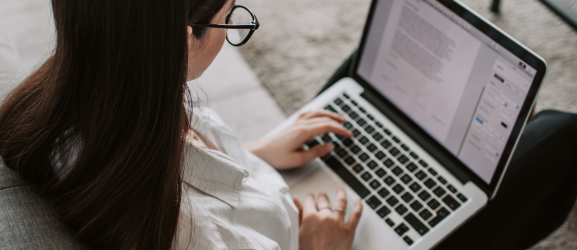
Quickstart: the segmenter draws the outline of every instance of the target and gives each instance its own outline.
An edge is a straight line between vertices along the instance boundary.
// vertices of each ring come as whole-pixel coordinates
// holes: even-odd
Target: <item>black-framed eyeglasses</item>
[[[252,11],[246,7],[241,5],[234,5],[231,11],[226,18],[226,24],[190,24],[191,27],[208,28],[223,28],[227,29],[227,34],[226,38],[229,43],[234,46],[241,46],[245,44],[259,27],[259,23],[258,20]]]

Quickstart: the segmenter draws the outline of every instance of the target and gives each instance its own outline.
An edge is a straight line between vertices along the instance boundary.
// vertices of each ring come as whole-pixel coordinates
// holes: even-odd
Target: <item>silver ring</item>
[[[318,209],[319,211],[324,209],[328,209],[332,211],[333,210],[329,207],[331,206],[324,206],[326,207],[322,207]]]
[[[340,208],[335,208],[334,210],[335,212],[339,212],[345,214],[346,214],[345,210]]]

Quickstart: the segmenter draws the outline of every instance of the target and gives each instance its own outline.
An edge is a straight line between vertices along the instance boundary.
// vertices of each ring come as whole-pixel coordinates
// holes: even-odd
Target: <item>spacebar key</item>
[[[364,198],[370,194],[370,191],[354,176],[334,157],[329,158],[324,160],[327,165],[338,175],[358,194],[361,198]]]

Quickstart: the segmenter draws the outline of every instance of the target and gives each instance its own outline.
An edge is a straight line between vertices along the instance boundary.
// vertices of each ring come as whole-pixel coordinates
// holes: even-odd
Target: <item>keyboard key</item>
[[[369,151],[370,152],[374,152],[377,148],[378,147],[373,144],[371,144],[367,146],[367,148]]]
[[[414,159],[418,159],[419,157],[416,153],[412,152],[411,151],[410,156]]]
[[[386,201],[389,205],[393,207],[394,206],[399,202],[394,196],[390,196],[392,197],[389,197]]]
[[[398,157],[398,161],[402,164],[404,165],[409,159],[409,158],[404,155],[400,155],[402,156]]]
[[[356,106],[358,106],[358,103],[356,101],[352,100],[351,99],[351,103]]]
[[[391,171],[397,176],[399,176],[404,173],[402,169],[400,167],[396,167]]]
[[[365,162],[369,159],[371,158],[365,153],[364,153],[360,155],[359,158],[362,162]]]
[[[360,107],[359,106],[359,110],[363,113],[366,113],[366,110],[364,108]]]
[[[421,170],[422,171],[417,172],[415,175],[416,178],[420,180],[422,180],[428,176]]]
[[[381,205],[382,203],[376,196],[372,196],[366,200],[366,202],[370,207],[374,209]]]
[[[421,186],[416,182],[415,182],[408,187],[415,193],[421,189]]]
[[[395,136],[391,139],[397,143],[400,143],[400,139],[399,139]]]
[[[395,226],[394,225],[394,222],[388,218],[384,221],[391,227]]]
[[[409,228],[403,223],[402,223],[394,229],[396,233],[400,236],[401,236],[409,230]]]
[[[368,119],[373,120],[375,119],[372,115],[368,114],[367,117]]]
[[[339,105],[344,102],[339,98],[336,98],[333,102],[338,105]]]
[[[404,238],[403,236],[403,239],[409,246],[413,244],[413,242],[409,236],[405,236]]]
[[[432,217],[433,215],[430,211],[425,208],[422,212],[419,213],[420,217],[424,219],[422,220],[426,220],[425,221]]]
[[[390,136],[392,133],[387,129],[382,130],[384,131],[384,133]]]
[[[383,126],[380,122],[376,122],[375,125],[380,128],[383,128]]]
[[[384,206],[378,210],[377,213],[381,218],[383,218],[389,214],[390,214],[391,211],[385,206]]]
[[[450,185],[447,186],[447,187],[452,193],[456,193],[457,191],[457,190],[454,186]]]
[[[359,172],[363,171],[364,168],[359,164],[355,165],[352,169],[357,173],[361,173]]]
[[[349,157],[345,159],[345,163],[350,166],[352,166],[356,161],[353,157],[349,156]]]
[[[383,187],[384,188],[381,188],[378,192],[379,196],[382,198],[383,198],[387,197],[390,193],[387,189]]]
[[[454,199],[449,195],[446,196],[446,197],[441,200],[448,206],[448,207],[454,211],[460,207],[460,204]]]
[[[374,127],[373,127],[369,125],[370,126],[365,127],[365,131],[369,134],[370,134],[375,131]]]
[[[430,189],[436,185],[436,183],[432,178],[428,178],[430,179],[426,179],[428,180],[424,182],[425,186],[426,186]]]
[[[412,180],[412,178],[407,174],[404,175],[400,178],[403,183],[407,184],[411,182]]]
[[[406,203],[410,203],[411,200],[413,200],[413,196],[408,192],[407,192],[401,196],[401,199],[405,201]]]
[[[379,141],[383,138],[382,134],[378,133],[376,133],[373,135],[373,139],[377,140],[375,141]]]
[[[331,157],[327,159],[326,158],[325,163],[338,175],[362,198],[364,198],[370,194],[370,191],[348,170],[334,157]]]
[[[358,115],[356,112],[352,111],[349,115],[350,118],[354,120],[355,119],[359,116]]]
[[[420,164],[424,167],[427,167],[429,165],[427,163],[422,160],[420,160],[419,163]]]
[[[320,144],[319,143],[319,142],[315,139],[313,139],[309,141],[304,144],[306,145],[310,148],[309,149],[314,147]]]
[[[386,155],[382,152],[380,151],[376,153],[375,156],[377,159],[382,160]]]
[[[343,158],[349,154],[347,151],[341,148],[339,148],[336,153],[337,153],[338,156],[342,158]]]
[[[388,149],[392,144],[387,140],[386,140],[382,142],[381,145],[383,148]]]
[[[324,107],[324,109],[335,113],[337,113],[339,112],[335,110],[331,105],[328,105]]]
[[[367,181],[372,178],[372,175],[370,173],[366,172],[365,173],[361,175],[361,178],[366,181]]]
[[[386,167],[391,168],[394,164],[394,162],[390,159],[388,159],[383,162]]]
[[[463,202],[465,202],[469,199],[460,193],[456,195],[458,196],[457,197]]]
[[[401,147],[403,150],[408,151],[410,150],[410,148],[404,144],[402,144]]]
[[[354,155],[355,154],[356,154],[360,152],[361,150],[361,148],[355,145],[356,146],[354,146],[350,149]]]
[[[437,211],[437,216],[430,220],[428,224],[432,227],[434,227],[435,226],[450,214],[450,212],[444,208],[442,208]]]
[[[433,210],[437,209],[440,205],[440,203],[434,199],[433,199],[427,203],[429,207],[433,209]]]
[[[344,93],[343,92],[343,96],[348,99],[350,98],[348,94]]]
[[[368,139],[364,136],[360,138],[359,141],[362,145],[364,145],[368,143],[369,141],[369,139]]]
[[[365,120],[361,118],[361,120],[360,118],[357,122],[358,125],[362,127],[363,126],[367,123],[366,122]]]
[[[376,181],[378,180],[374,180],[369,184],[374,190],[375,188],[375,190],[381,186],[380,182]]]
[[[378,165],[375,161],[370,161],[367,165],[371,170],[375,169]]]
[[[330,135],[326,134],[322,137],[322,141],[326,143],[328,143],[332,142],[332,137],[331,139]]]
[[[351,109],[348,105],[344,105],[344,107],[343,105],[341,109],[345,112],[347,112],[351,110]]]
[[[434,190],[433,191],[433,192],[436,196],[440,198],[441,197],[447,192],[440,186],[438,187]]]
[[[356,129],[352,131],[353,135],[353,137],[356,137],[360,135],[361,134],[360,131],[359,131]]]
[[[344,145],[348,147],[349,146],[353,144],[354,142],[349,138],[348,138],[344,140],[343,143]]]
[[[379,177],[383,177],[386,173],[386,171],[381,168],[379,168],[376,172],[375,170],[375,174]]]
[[[416,200],[409,206],[416,212],[417,212],[424,206],[421,203]]]
[[[424,190],[422,192],[418,194],[418,195],[422,201],[424,201],[428,200],[431,196],[429,193]]]
[[[343,125],[345,128],[350,130],[353,126],[352,124],[348,122],[344,122]]]
[[[389,176],[385,178],[384,181],[386,184],[390,186],[395,183],[395,180],[390,176]]]
[[[400,152],[396,147],[394,147],[390,149],[389,152],[390,153],[394,156],[396,157]]]
[[[398,214],[402,216],[403,215],[409,210],[402,204],[400,204],[395,210]]]
[[[411,163],[406,166],[407,170],[410,170],[408,171],[413,172],[418,169],[418,166],[415,164],[411,162]]]
[[[425,234],[429,231],[428,227],[421,222],[418,218],[411,213],[410,213],[405,216],[405,219],[421,236]]]
[[[428,168],[428,171],[431,175],[436,176],[437,174],[437,173],[434,169],[430,168],[429,170]]]
[[[404,187],[399,184],[396,185],[392,188],[395,193],[399,194],[403,192],[404,191]]]
[[[441,176],[440,176],[436,179],[444,185],[447,184],[447,181]]]

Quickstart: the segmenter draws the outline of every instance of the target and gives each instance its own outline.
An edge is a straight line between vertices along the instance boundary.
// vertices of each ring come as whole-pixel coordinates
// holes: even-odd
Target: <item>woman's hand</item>
[[[287,169],[300,166],[308,162],[317,157],[323,156],[332,151],[334,146],[330,143],[318,145],[308,150],[303,150],[303,144],[315,136],[325,134],[329,132],[341,135],[348,138],[352,136],[351,132],[341,125],[346,120],[334,112],[324,111],[317,111],[305,112],[299,116],[293,125],[275,135],[261,141],[249,142],[244,147],[277,169]]]
[[[323,193],[319,194],[316,204],[314,196],[310,193],[305,197],[303,205],[296,197],[294,201],[299,210],[299,250],[350,250],[351,248],[355,233],[362,211],[362,204],[359,199],[355,204],[354,209],[347,223],[345,217],[347,202],[346,193],[340,187],[337,191],[337,202],[333,210],[329,201],[327,195]]]

